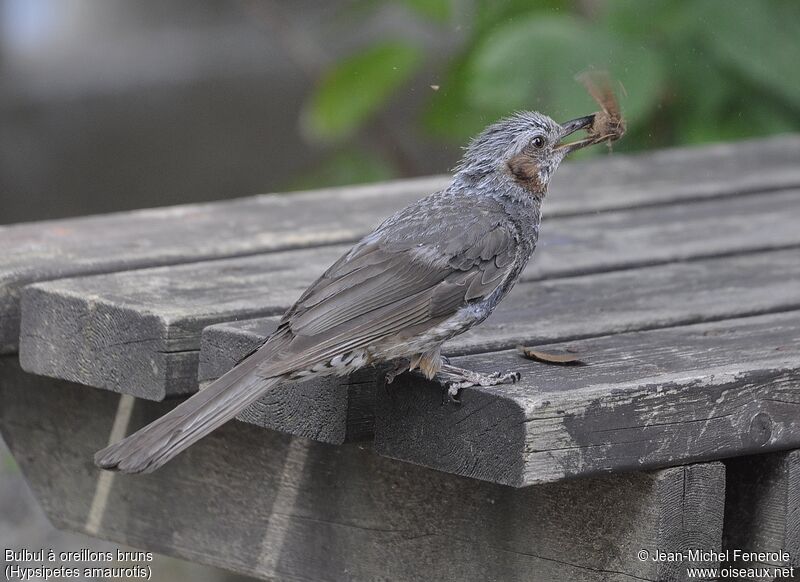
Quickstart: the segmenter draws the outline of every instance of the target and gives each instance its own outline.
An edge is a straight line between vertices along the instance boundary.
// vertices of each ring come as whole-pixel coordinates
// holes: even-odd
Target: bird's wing
[[[512,268],[517,249],[516,232],[503,213],[486,201],[454,201],[433,197],[425,203],[402,210],[354,247],[309,288],[284,317],[277,331],[262,347],[216,381],[166,415],[118,443],[96,453],[96,463],[104,468],[134,473],[152,471],[238,413],[279,382],[279,375],[311,369],[355,349],[367,347],[389,336],[404,334],[411,338],[454,314],[460,307],[487,296],[502,283]]]
[[[486,297],[502,283],[512,268],[518,245],[516,231],[502,211],[485,201],[471,205],[443,200],[432,206],[412,207],[397,214],[360,242],[322,275],[284,316],[277,331],[263,348],[261,374],[273,376],[307,369],[353,350],[373,345],[382,339],[399,334],[413,336],[433,327],[454,314],[463,306]]]

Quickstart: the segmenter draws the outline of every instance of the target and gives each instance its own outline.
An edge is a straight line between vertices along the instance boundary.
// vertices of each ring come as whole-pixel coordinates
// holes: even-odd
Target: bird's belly
[[[415,336],[409,337],[398,337],[388,338],[368,350],[374,359],[388,361],[400,358],[408,358],[434,350],[444,342],[468,330],[485,319],[488,315],[487,308],[481,302],[462,308],[451,317]]]
[[[292,373],[289,377],[296,380],[303,380],[317,377],[330,376],[345,376],[372,363],[369,349],[357,349],[339,355],[329,360],[315,364],[309,368],[304,370]]]
[[[324,362],[320,362],[309,368],[291,375],[292,379],[301,380],[331,375],[344,376],[368,365],[400,359],[411,359],[416,356],[437,350],[442,343],[468,330],[484,320],[491,312],[496,302],[486,300],[463,307],[452,316],[436,325],[414,336],[400,334],[384,338],[365,348],[350,351]]]

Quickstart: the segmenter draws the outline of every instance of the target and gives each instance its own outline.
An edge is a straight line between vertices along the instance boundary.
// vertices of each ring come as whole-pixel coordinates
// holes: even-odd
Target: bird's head
[[[594,115],[589,115],[560,124],[547,116],[536,112],[519,112],[489,126],[470,142],[463,157],[456,170],[460,175],[474,179],[491,177],[509,181],[537,197],[544,196],[551,178],[566,155],[595,141],[588,139],[568,143],[564,140],[576,131],[590,127],[594,120]]]

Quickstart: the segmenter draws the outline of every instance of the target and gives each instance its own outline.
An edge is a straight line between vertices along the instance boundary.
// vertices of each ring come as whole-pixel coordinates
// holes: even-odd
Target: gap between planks
[[[634,156],[619,156],[609,159],[571,165],[562,170],[559,189],[587,190],[592,188],[602,194],[601,201],[579,205],[581,196],[558,205],[550,211],[550,216],[577,216],[595,212],[673,203],[682,200],[689,202],[714,199],[727,196],[734,197],[789,188],[800,185],[800,178],[794,168],[786,163],[800,143],[796,136],[783,136],[769,139],[661,151]],[[318,248],[357,240],[357,235],[347,236],[318,237],[310,244],[286,244],[259,246],[232,245],[229,253],[212,247],[200,252],[178,252],[176,257],[143,255],[139,260],[121,261],[114,265],[100,260],[87,262],[74,272],[62,271],[61,276],[76,276],[117,272],[130,269],[193,263],[197,261],[249,256],[295,248]],[[9,322],[0,331],[0,353],[15,352],[18,332],[18,288],[26,283],[54,280],[61,277],[45,271],[54,269],[46,261],[40,272],[15,272],[12,264],[5,300],[0,292],[0,309],[6,309]],[[650,200],[639,192],[644,188],[644,178],[648,174],[640,169],[652,165],[656,178],[652,188],[662,193],[678,188],[659,167],[672,167],[683,163],[692,172],[702,159],[717,173],[691,182],[681,177],[689,194],[676,195],[673,191],[669,200]],[[731,164],[738,159],[747,163],[754,153],[767,157],[768,164],[776,158],[774,171],[769,173],[769,181],[754,178],[745,172],[741,180],[733,182],[728,179],[731,171],[742,173],[741,164]],[[445,176],[412,180],[382,185],[386,190],[401,196],[416,196],[429,193],[415,190],[446,182]],[[376,198],[377,185],[364,187],[344,188],[293,194],[295,201],[304,196],[313,200],[332,193],[344,198]],[[594,183],[586,177],[598,173],[598,168],[607,168],[615,176],[615,167],[624,180],[628,179],[630,192],[616,203],[608,194],[615,186],[602,176]],[[133,217],[146,214],[177,215],[195,209],[208,211],[209,204],[119,213],[115,216],[127,215]],[[232,206],[268,200],[277,204],[279,200],[274,194],[229,202]],[[40,228],[54,228],[60,223],[78,225],[82,219],[62,221],[46,221]],[[0,239],[4,232],[13,233],[16,226],[0,227]],[[290,206],[292,202],[286,199],[282,206]],[[104,217],[88,217],[101,222]],[[219,208],[227,203],[216,203]]]

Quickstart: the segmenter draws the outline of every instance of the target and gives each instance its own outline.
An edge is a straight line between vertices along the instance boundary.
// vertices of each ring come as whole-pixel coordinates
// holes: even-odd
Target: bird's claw
[[[506,372],[495,372],[487,374],[473,373],[466,375],[464,380],[455,382],[450,382],[445,385],[445,399],[451,403],[460,404],[461,402],[459,394],[462,389],[477,386],[486,387],[504,384],[511,384],[515,383],[521,379],[521,374],[516,371],[508,371]]]
[[[495,372],[487,375],[480,385],[483,386],[490,386],[502,384],[515,383],[521,379],[521,373],[514,371],[508,371],[503,373],[499,372]]]
[[[467,387],[466,385],[487,387],[504,384],[515,383],[521,379],[521,373],[514,371],[508,371],[504,372],[495,372],[488,374],[476,374],[474,378],[469,378],[466,382],[462,382],[463,386],[461,387]]]
[[[409,370],[407,361],[400,361],[395,363],[392,367],[388,369],[385,373],[384,379],[387,386],[393,383],[396,377]]]
[[[444,395],[444,400],[449,403],[459,405],[461,404],[460,393],[462,387],[461,385],[465,382],[460,382],[456,383],[450,383],[445,386]]]

